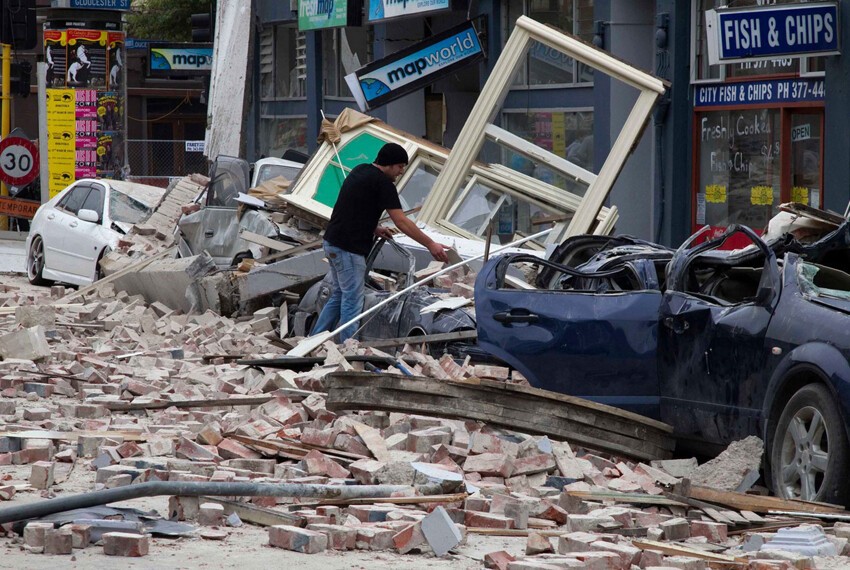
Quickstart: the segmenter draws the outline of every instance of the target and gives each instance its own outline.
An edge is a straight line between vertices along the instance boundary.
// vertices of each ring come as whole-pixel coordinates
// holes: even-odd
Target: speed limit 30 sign
[[[0,141],[0,180],[9,185],[16,186],[23,186],[33,181],[38,176],[38,163],[39,159],[37,147],[29,140],[21,137],[8,137]]]

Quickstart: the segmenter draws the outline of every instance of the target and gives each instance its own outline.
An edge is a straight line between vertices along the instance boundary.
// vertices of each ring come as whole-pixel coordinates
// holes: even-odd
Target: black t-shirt
[[[395,184],[385,174],[374,165],[363,163],[351,170],[343,183],[324,236],[329,243],[344,250],[364,256],[368,254],[372,246],[375,229],[384,210],[402,209]]]

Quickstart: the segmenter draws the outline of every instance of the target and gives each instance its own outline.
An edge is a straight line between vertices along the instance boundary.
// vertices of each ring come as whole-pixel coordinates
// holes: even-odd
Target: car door
[[[757,401],[769,351],[765,344],[765,338],[781,285],[775,254],[752,230],[743,226],[731,226],[722,236],[691,248],[701,233],[696,234],[682,245],[671,262],[660,312],[659,343],[659,368],[661,387],[661,420],[671,424],[682,439],[723,445],[757,432],[761,401]],[[725,252],[716,252],[711,264],[704,262],[706,253],[716,249],[731,236],[742,231],[757,247],[747,261],[745,255],[739,267],[736,263],[724,263]],[[750,276],[744,286],[727,283],[750,271],[760,271],[754,260],[764,259],[758,278]],[[720,291],[725,287],[725,291],[737,291],[734,297]],[[740,291],[753,288],[742,297]]]
[[[513,289],[506,285],[505,277],[511,264],[526,262],[553,269],[575,278],[585,274],[574,269],[524,254],[514,254],[490,260],[478,275],[475,287],[475,309],[479,347],[522,373],[534,387],[589,399],[658,418],[658,385],[656,363],[658,316],[661,298],[656,271],[651,260],[635,259],[612,271],[594,273],[587,288],[553,290],[549,289]],[[616,290],[594,287],[593,282],[618,278],[618,273],[628,272],[637,283],[631,290]]]
[[[237,216],[237,194],[247,192],[249,177],[249,167],[246,161],[232,157],[220,156],[214,163],[209,184],[206,193],[206,202],[201,210],[185,217],[180,223],[180,229],[192,255],[208,252],[219,266],[229,266],[235,254],[240,250],[238,246],[240,225]]]
[[[98,222],[91,222],[79,219],[70,223],[70,234],[75,246],[68,252],[69,268],[69,273],[87,281],[93,281],[96,273],[96,265],[101,252],[108,243],[109,239],[109,230],[104,227],[104,218],[108,189],[102,183],[93,182],[80,210],[86,209],[93,211],[98,214]]]
[[[90,182],[80,182],[73,186],[54,207],[46,214],[43,233],[45,265],[49,270],[68,274],[72,272],[75,266],[74,257],[74,250],[76,245],[73,239],[76,228],[81,221],[75,216],[82,206],[90,190]]]

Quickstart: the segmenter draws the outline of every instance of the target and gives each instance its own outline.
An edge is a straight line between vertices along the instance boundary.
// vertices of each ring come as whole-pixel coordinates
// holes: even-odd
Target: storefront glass
[[[507,37],[519,16],[526,15],[537,21],[576,35],[586,41],[591,41],[593,34],[593,0],[525,0],[514,2],[507,2]],[[542,86],[561,85],[593,82],[592,69],[540,43],[535,41],[529,50],[527,59],[514,80],[514,85]]]
[[[817,208],[821,207],[821,124],[822,114],[816,113],[799,112],[791,115],[791,159],[790,163],[791,171],[791,201],[798,202]]]
[[[503,116],[505,129],[589,171],[594,172],[593,139],[593,111],[541,111],[539,112],[505,112]],[[503,164],[517,171],[578,195],[583,195],[586,188],[585,184],[567,178],[541,163],[507,149],[503,149],[501,160]]]
[[[781,182],[780,139],[780,111],[775,109],[713,111],[698,114],[697,123],[699,138],[699,187],[697,193],[696,224],[725,227],[733,223],[743,224],[758,230],[765,228],[780,201]]]
[[[291,149],[307,152],[307,122],[306,117],[262,117],[260,124],[260,155],[268,157],[281,157],[286,150]]]
[[[351,27],[343,29],[333,29],[323,31],[323,94],[328,97],[353,97],[343,77],[348,74],[364,66],[372,60],[371,39],[371,28],[363,27],[359,28]]]
[[[264,28],[260,40],[260,87],[262,100],[301,98],[306,95],[303,56],[305,52],[304,39],[304,34],[298,31],[294,25],[277,25]]]

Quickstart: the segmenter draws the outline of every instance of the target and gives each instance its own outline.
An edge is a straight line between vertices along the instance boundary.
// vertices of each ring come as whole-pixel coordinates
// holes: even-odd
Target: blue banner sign
[[[298,30],[306,31],[337,27],[360,26],[362,6],[360,0],[298,0]]]
[[[388,19],[409,16],[413,16],[436,11],[450,9],[451,0],[367,0],[368,10],[366,14],[366,18],[367,22],[372,23]]]
[[[694,108],[751,105],[760,105],[797,102],[818,102],[824,100],[824,78],[805,79],[801,78],[789,78],[770,80],[704,85],[696,85],[694,89]]]
[[[798,3],[746,8],[731,8],[706,11],[706,26],[708,45],[709,61],[712,65],[768,58],[838,54],[840,30],[838,16],[838,6],[836,2]]]
[[[213,56],[213,44],[195,44],[162,44],[149,47],[149,74],[155,76],[190,75],[209,75],[211,72]]]
[[[368,65],[349,75],[345,79],[361,110],[365,111],[375,108],[433,82],[444,76],[484,58],[484,53],[477,32],[470,21],[453,28]]]

